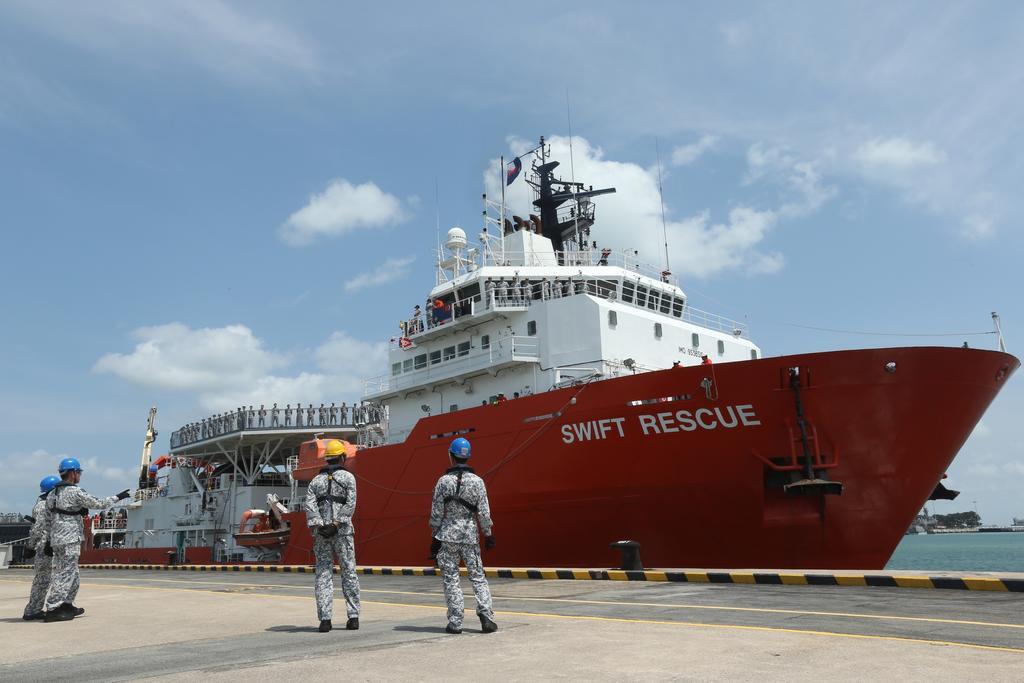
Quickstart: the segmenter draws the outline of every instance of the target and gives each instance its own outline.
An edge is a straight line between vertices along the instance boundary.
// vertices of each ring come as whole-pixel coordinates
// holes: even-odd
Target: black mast
[[[595,196],[616,192],[615,188],[594,190],[592,186],[587,190],[582,183],[575,183],[555,178],[553,172],[559,165],[559,161],[547,161],[547,152],[544,137],[540,137],[539,162],[535,160],[533,168],[536,180],[527,180],[539,195],[532,203],[540,210],[541,234],[550,239],[556,252],[562,252],[566,241],[575,241],[577,246],[581,248],[586,243],[586,239],[594,222],[594,206],[590,199]],[[560,222],[558,209],[567,202],[573,202],[569,212],[563,212]]]

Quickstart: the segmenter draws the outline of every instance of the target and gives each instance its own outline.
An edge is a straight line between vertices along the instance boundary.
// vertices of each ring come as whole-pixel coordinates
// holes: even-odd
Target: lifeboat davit
[[[277,550],[286,545],[290,537],[291,530],[289,524],[283,519],[288,510],[279,500],[276,494],[269,494],[267,498],[269,511],[260,509],[251,509],[244,512],[241,519],[238,532],[233,535],[237,543],[241,546],[271,550]]]

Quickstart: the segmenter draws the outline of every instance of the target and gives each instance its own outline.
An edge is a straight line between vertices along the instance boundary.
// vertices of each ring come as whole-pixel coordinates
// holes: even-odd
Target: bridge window
[[[481,349],[489,349],[490,345],[490,340],[489,335],[481,335]]]
[[[617,324],[617,312],[613,310],[608,310],[608,323],[610,327],[615,327]]]
[[[402,369],[401,363],[393,363],[392,366],[392,376],[396,376],[400,374],[401,372],[401,367]]]
[[[674,317],[681,318],[683,310],[683,300],[678,298],[673,298],[672,305],[672,314]]]
[[[531,336],[535,336],[537,333],[537,326],[536,321],[527,321],[527,335]]]
[[[452,346],[443,348],[443,360],[446,361],[452,360],[455,356],[455,346]]]
[[[642,307],[646,305],[647,300],[648,292],[647,288],[641,285],[638,285],[637,288],[636,305]]]
[[[672,302],[672,297],[667,293],[662,293],[660,304],[660,312],[664,314],[669,314]]]
[[[695,333],[693,333],[691,337],[692,345],[695,348],[699,348],[700,344],[700,341],[699,334]]]
[[[421,369],[427,366],[427,354],[422,354],[415,357],[414,362],[415,369]]]
[[[718,350],[718,354],[720,355],[724,355],[725,351],[725,344],[723,340],[718,340],[717,344]]]
[[[657,310],[658,306],[658,299],[660,292],[652,289],[648,300],[647,307],[651,310]]]
[[[471,345],[469,341],[458,343],[458,356],[462,357],[468,355],[470,351]]]
[[[409,372],[413,370],[413,359],[408,359],[402,362],[402,372]]]
[[[430,353],[430,364],[433,365],[441,363],[441,351],[437,350]]]
[[[654,337],[661,339],[663,331],[662,330],[662,323],[654,323]]]
[[[632,303],[634,298],[635,287],[633,282],[627,280],[623,282],[622,289],[622,300],[626,303]]]

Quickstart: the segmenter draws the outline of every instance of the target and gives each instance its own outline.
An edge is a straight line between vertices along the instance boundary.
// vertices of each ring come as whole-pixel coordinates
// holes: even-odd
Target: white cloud
[[[773,211],[761,211],[745,207],[730,209],[727,222],[712,224],[708,210],[683,221],[673,223],[670,227],[670,243],[686,244],[685,249],[676,249],[673,255],[673,269],[704,277],[723,270],[739,268],[751,274],[767,274],[777,272],[784,265],[784,258],[778,253],[762,254],[754,249],[777,222],[778,216]]]
[[[981,240],[991,237],[994,233],[994,216],[984,213],[972,213],[964,218],[961,223],[961,234],[968,239],[977,240]]]
[[[249,6],[233,6],[219,0],[183,0],[172,3],[140,3],[129,0],[108,0],[103,2],[55,4],[26,1],[9,3],[7,8],[13,15],[34,28],[82,49],[116,58],[119,66],[152,67],[167,61],[189,63],[230,81],[265,81],[275,76],[316,75],[320,69],[319,60],[311,44],[276,17],[261,17]]]
[[[284,405],[293,401],[349,400],[361,394],[363,373],[375,374],[384,371],[386,362],[386,345],[363,342],[338,331],[316,349],[286,354],[270,352],[248,327],[240,325],[194,330],[178,322],[164,325],[140,328],[132,334],[139,341],[133,352],[126,354],[110,353],[99,359],[94,366],[94,371],[112,373],[136,385],[156,389],[182,391],[195,394],[204,409],[216,412],[234,409],[242,405]],[[290,373],[282,372],[287,368],[300,364],[312,362],[312,368],[297,368]]]
[[[348,292],[354,292],[362,289],[387,283],[404,277],[408,272],[408,266],[414,261],[416,257],[406,257],[402,258],[389,259],[371,271],[355,275],[347,280],[343,289]]]
[[[383,191],[373,182],[354,185],[344,178],[338,178],[331,181],[323,192],[312,195],[306,205],[291,215],[280,228],[280,235],[285,242],[294,246],[307,245],[318,237],[342,235],[361,228],[379,228],[397,224],[407,219],[407,214],[398,198]]]
[[[245,325],[232,325],[220,328],[206,328],[194,330],[180,323],[171,323],[157,326],[139,328],[132,333],[139,342],[131,354],[111,353],[103,356],[94,365],[93,371],[112,373],[141,386],[156,388],[204,392],[221,389],[228,385],[235,387],[246,387],[275,368],[286,365],[286,357],[267,351],[260,340]]]
[[[609,247],[615,250],[638,250],[643,258],[661,267],[664,244],[661,208],[656,169],[646,169],[637,164],[607,160],[602,150],[581,137],[573,137],[573,153],[576,178],[596,187],[616,187],[616,194],[601,196],[596,200],[597,222],[593,237],[601,247]],[[678,275],[709,276],[728,269],[739,269],[749,273],[776,272],[784,261],[779,253],[761,253],[758,248],[778,219],[776,212],[737,205],[728,211],[727,220],[715,222],[709,209],[682,220],[668,220],[666,224],[669,239],[671,271]],[[507,189],[507,202],[512,212],[523,216],[534,210],[531,206],[532,198],[527,184],[519,180]],[[489,196],[500,195],[498,160],[494,159],[483,177]],[[547,139],[555,160],[569,160],[568,137],[554,136]],[[523,154],[535,145],[520,139],[510,139],[509,144],[515,153]],[[559,170],[568,178],[569,170],[566,162]]]
[[[860,145],[853,154],[854,160],[863,165],[870,171],[878,170],[887,171],[905,171],[944,163],[947,157],[946,153],[936,147],[933,143],[928,141],[917,143],[905,137],[895,137],[891,138],[877,138]]]
[[[747,154],[747,169],[745,182],[749,184],[764,179],[768,179],[781,185],[788,194],[787,199],[778,210],[779,214],[784,217],[797,217],[814,213],[839,193],[836,186],[824,185],[820,162],[799,159],[784,147],[770,146],[760,142],[749,146]]]
[[[683,166],[691,164],[708,151],[714,148],[720,139],[717,136],[705,134],[697,142],[686,145],[679,146],[673,149],[671,160],[672,165],[677,166]]]

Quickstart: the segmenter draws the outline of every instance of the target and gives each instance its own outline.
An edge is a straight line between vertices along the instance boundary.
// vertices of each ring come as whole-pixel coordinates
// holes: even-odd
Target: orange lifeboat
[[[282,548],[287,542],[290,537],[291,530],[288,523],[284,521],[284,516],[288,511],[275,494],[268,494],[268,500],[269,512],[261,509],[251,509],[244,512],[241,519],[238,532],[233,535],[239,546],[274,550]]]

